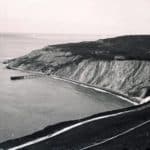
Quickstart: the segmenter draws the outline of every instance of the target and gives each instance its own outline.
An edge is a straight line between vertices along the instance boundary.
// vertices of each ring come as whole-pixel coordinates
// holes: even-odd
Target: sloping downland
[[[101,149],[108,150],[113,149],[111,150],[131,149],[144,150],[150,147],[150,130],[149,126],[150,122],[150,118],[149,114],[150,108],[150,103],[137,106],[131,106],[133,107],[118,110],[107,112],[102,113],[88,117],[83,119],[71,121],[60,123],[56,125],[47,127],[43,130],[31,135],[18,139],[5,142],[0,144],[0,148],[11,149],[15,150],[19,149],[32,150],[42,150],[40,149],[48,150],[50,149],[53,150],[59,149],[64,150],[75,150],[94,149],[92,150]],[[49,136],[46,140],[42,140],[39,142],[35,142],[42,138]]]
[[[105,39],[101,39],[96,41],[90,42],[72,43],[55,45],[51,45],[39,50],[35,50],[25,56],[21,57],[8,61],[8,68],[16,68],[26,70],[42,72],[55,75],[61,77],[67,78],[97,86],[106,88],[131,96],[139,96],[144,94],[138,91],[142,87],[149,86],[150,80],[150,44],[150,36],[146,35],[138,35],[134,36],[125,36],[113,38]]]

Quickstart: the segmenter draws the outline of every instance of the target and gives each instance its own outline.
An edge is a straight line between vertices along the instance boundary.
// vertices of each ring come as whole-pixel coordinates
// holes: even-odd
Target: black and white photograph
[[[0,0],[0,150],[150,150],[150,0]]]

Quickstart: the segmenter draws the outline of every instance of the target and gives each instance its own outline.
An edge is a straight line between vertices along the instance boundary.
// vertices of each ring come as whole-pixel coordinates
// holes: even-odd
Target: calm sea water
[[[0,33],[0,58],[9,58],[20,56],[28,53],[32,50],[41,48],[45,46],[60,43],[76,42],[85,41],[96,40],[102,37],[103,36],[93,35],[75,35],[69,34],[71,35],[55,34],[12,34]]]
[[[24,136],[35,132],[47,126],[63,121],[82,118],[93,114],[101,112],[130,106],[130,104],[115,97],[105,93],[96,92],[96,91],[84,88],[73,84],[58,80],[46,77],[42,78],[30,79],[15,81],[10,81],[10,76],[17,75],[21,75],[26,73],[17,71],[11,70],[6,69],[4,64],[0,63],[0,142]],[[34,35],[0,35],[0,54],[1,60],[7,57],[14,57],[25,54],[33,49],[42,47],[48,44],[52,44],[62,42],[71,42],[76,41],[83,38],[78,38],[72,37],[72,41],[69,37],[64,38],[64,37],[51,36],[52,41],[44,36],[41,38]]]

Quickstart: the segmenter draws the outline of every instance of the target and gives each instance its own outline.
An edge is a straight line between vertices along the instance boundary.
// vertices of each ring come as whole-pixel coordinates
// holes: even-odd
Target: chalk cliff
[[[102,39],[95,41],[89,42],[73,43],[54,45],[50,45],[39,50],[35,50],[28,54],[24,56],[8,61],[8,69],[13,67],[20,68],[26,70],[37,71],[51,74],[71,79],[106,88],[114,90],[130,96],[140,96],[144,97],[147,93],[139,90],[141,87],[150,86],[150,36],[146,35],[137,35],[135,36],[126,36],[118,37],[114,38]]]

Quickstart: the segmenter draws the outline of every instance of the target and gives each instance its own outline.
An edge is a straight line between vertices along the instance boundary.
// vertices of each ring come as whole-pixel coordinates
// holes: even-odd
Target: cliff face
[[[150,82],[150,36],[126,36],[120,37],[100,40],[93,42],[88,42],[74,43],[55,45],[48,46],[40,50],[33,51],[29,54],[22,57],[11,60],[7,63],[9,68],[13,67],[20,68],[26,70],[38,71],[53,74],[58,76],[63,77],[98,86],[103,87],[129,95],[134,96],[139,96],[143,94],[139,92],[138,93],[138,89],[144,86],[149,86]]]

